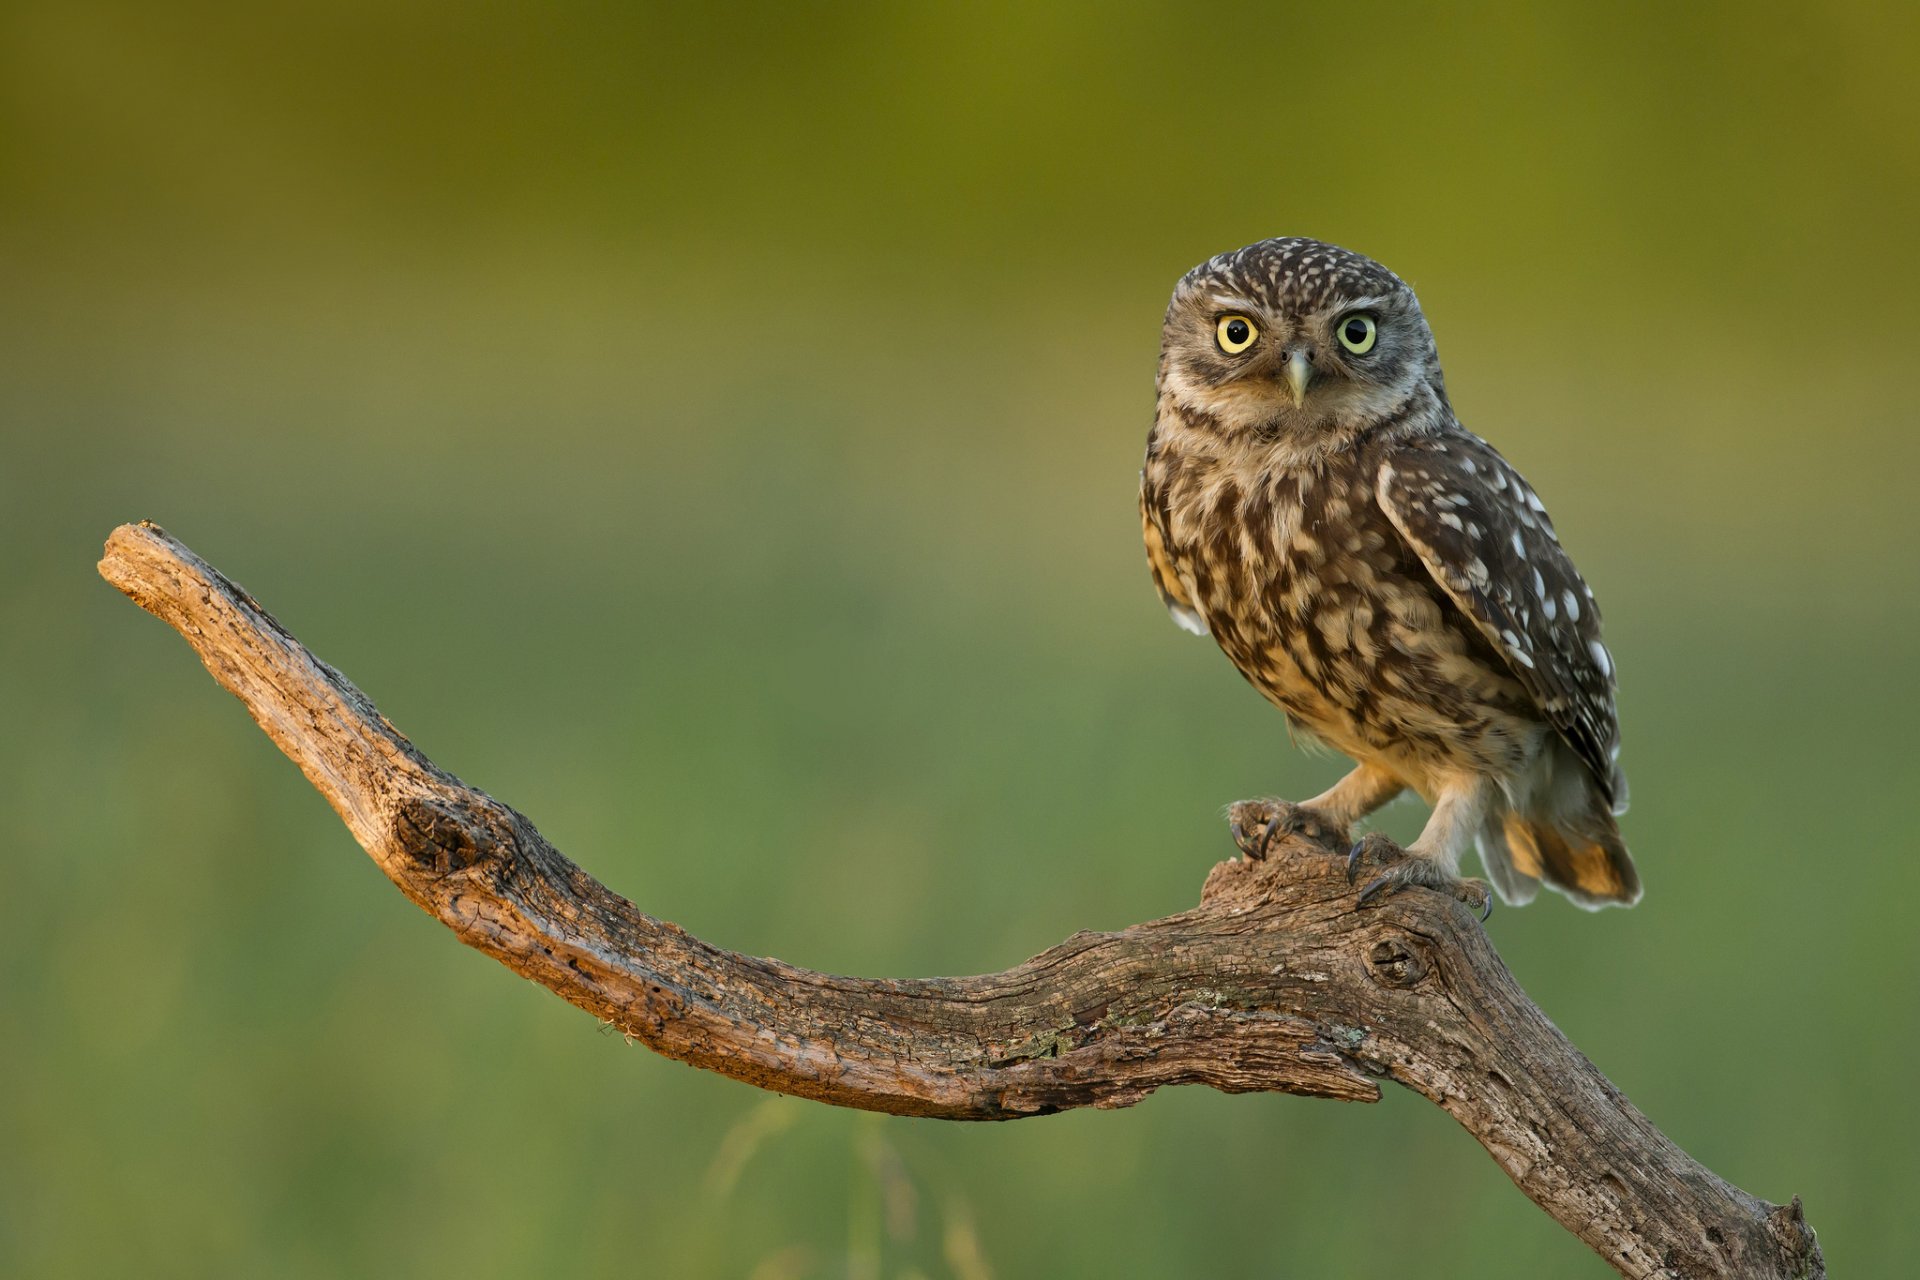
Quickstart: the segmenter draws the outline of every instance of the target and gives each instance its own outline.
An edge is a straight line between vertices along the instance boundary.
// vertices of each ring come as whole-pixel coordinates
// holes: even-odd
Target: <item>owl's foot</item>
[[[1355,881],[1363,865],[1372,864],[1381,868],[1359,893],[1356,905],[1365,906],[1374,899],[1409,886],[1419,886],[1450,894],[1464,903],[1484,921],[1491,915],[1492,895],[1485,881],[1458,877],[1439,861],[1404,850],[1387,837],[1377,832],[1370,833],[1352,846],[1348,856],[1347,873],[1349,883]]]
[[[1247,858],[1257,861],[1264,860],[1276,842],[1287,836],[1301,835],[1330,849],[1336,849],[1347,842],[1347,831],[1313,809],[1278,799],[1262,799],[1237,802],[1229,807],[1228,818],[1235,843]]]

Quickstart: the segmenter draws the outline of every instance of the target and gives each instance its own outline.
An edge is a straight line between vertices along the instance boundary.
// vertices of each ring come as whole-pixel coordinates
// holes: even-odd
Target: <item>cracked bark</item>
[[[1126,1107],[1165,1085],[1204,1084],[1227,1092],[1274,1091],[1374,1102],[1386,1078],[1447,1109],[1536,1203],[1627,1277],[1823,1277],[1825,1264],[1798,1202],[1774,1206],[1724,1182],[1662,1135],[1556,1028],[1515,983],[1472,914],[1449,896],[1412,890],[1357,911],[1338,856],[1297,836],[1262,863],[1233,859],[1212,868],[1197,908],[1111,933],[1084,932],[1004,973],[961,978],[859,980],[721,950],[641,911],[561,856],[523,816],[431,763],[345,678],[310,653],[243,591],[154,524],[115,529],[99,567],[105,579],[176,630],[327,800],[390,880],[461,939],[662,1054],[778,1092],[892,1114],[978,1120],[1014,1119],[1085,1106]]]

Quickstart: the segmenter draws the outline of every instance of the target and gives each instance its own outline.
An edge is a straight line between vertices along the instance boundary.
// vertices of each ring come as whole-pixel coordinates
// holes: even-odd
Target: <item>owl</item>
[[[1413,884],[1452,892],[1483,910],[1492,904],[1484,883],[1459,879],[1459,858],[1472,844],[1503,901],[1530,902],[1542,881],[1584,907],[1633,904],[1642,890],[1615,818],[1626,810],[1612,658],[1602,639],[1600,611],[1533,489],[1499,453],[1460,423],[1450,403],[1433,339],[1413,290],[1379,263],[1311,238],[1277,238],[1214,257],[1180,279],[1166,313],[1158,368],[1156,413],[1140,480],[1143,531],[1153,583],[1179,626],[1212,637],[1246,679],[1283,712],[1295,735],[1351,757],[1356,766],[1332,788],[1305,803],[1247,802],[1234,807],[1236,839],[1256,858],[1280,830],[1315,830],[1347,844],[1353,823],[1410,788],[1432,806],[1423,832],[1402,851],[1376,834],[1350,848],[1347,874],[1379,864],[1360,901]]]

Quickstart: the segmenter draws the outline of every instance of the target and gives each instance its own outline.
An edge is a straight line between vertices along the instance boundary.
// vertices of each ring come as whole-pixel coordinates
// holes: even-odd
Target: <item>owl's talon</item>
[[[1372,832],[1353,844],[1348,853],[1346,867],[1347,880],[1350,885],[1355,882],[1363,864],[1370,860],[1380,864],[1388,864],[1406,856],[1397,844],[1381,833]],[[1369,885],[1369,891],[1373,890],[1375,886]]]
[[[1491,916],[1492,894],[1486,882],[1478,879],[1464,879],[1455,875],[1437,861],[1414,854],[1402,852],[1397,860],[1391,862],[1358,893],[1355,907],[1364,907],[1379,897],[1409,886],[1417,886],[1449,894],[1468,906],[1483,923]],[[1349,863],[1350,870],[1357,866],[1364,846],[1376,837],[1370,836],[1356,846]]]
[[[1360,891],[1356,899],[1356,907],[1364,907],[1377,895],[1384,891],[1391,885],[1398,887],[1392,879],[1386,874],[1378,875],[1364,887]]]
[[[1256,861],[1264,861],[1279,841],[1286,836],[1300,835],[1328,847],[1336,847],[1345,835],[1312,809],[1277,799],[1239,801],[1228,808],[1230,828],[1236,844],[1247,858]]]
[[[1231,805],[1228,812],[1230,832],[1237,847],[1247,859],[1258,861],[1264,858],[1266,845],[1263,833],[1267,823],[1258,819],[1257,814],[1262,807],[1259,801],[1246,801]]]
[[[1265,861],[1292,805],[1281,800],[1249,800],[1236,803],[1229,807],[1230,829],[1236,844],[1244,856],[1253,861]]]

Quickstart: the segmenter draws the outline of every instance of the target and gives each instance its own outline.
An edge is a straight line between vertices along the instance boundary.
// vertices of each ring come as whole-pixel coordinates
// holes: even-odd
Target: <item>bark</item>
[[[154,524],[117,528],[99,568],[107,580],[183,635],[211,672],[320,792],[399,889],[471,945],[662,1054],[779,1092],[893,1114],[976,1120],[1014,1119],[1084,1106],[1123,1107],[1176,1083],[1374,1102],[1389,1079],[1446,1108],[1536,1203],[1628,1277],[1823,1277],[1823,1258],[1797,1201],[1776,1207],[1727,1184],[1662,1135],[1558,1030],[1515,983],[1472,913],[1450,896],[1411,889],[1358,910],[1340,856],[1304,837],[1289,837],[1264,862],[1235,859],[1214,866],[1196,908],[1112,933],[1083,932],[1005,973],[959,978],[856,980],[721,950],[641,911],[561,856],[523,816],[431,763],[345,678],[307,651],[247,594]]]

